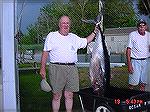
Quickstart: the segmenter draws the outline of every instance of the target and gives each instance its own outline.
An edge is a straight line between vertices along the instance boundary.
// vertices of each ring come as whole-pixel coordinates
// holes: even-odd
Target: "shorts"
[[[78,70],[76,65],[65,65],[51,64],[50,62],[49,69],[49,78],[53,93],[59,93],[63,91],[63,90],[71,92],[75,92],[79,91],[79,79]]]
[[[133,73],[131,74],[129,74],[129,84],[134,85],[134,86],[140,84],[138,83],[142,83],[147,84],[147,69],[148,71],[147,67],[148,68],[147,66],[148,62],[147,64],[147,59],[143,60],[141,60],[131,59],[131,61],[133,69]]]

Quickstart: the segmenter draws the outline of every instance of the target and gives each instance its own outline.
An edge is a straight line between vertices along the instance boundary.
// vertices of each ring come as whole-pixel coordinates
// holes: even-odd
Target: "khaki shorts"
[[[78,70],[76,65],[65,65],[51,64],[50,62],[49,69],[49,75],[50,85],[51,83],[53,93],[55,93],[62,92],[63,90],[72,92],[76,92],[79,91],[79,79]]]

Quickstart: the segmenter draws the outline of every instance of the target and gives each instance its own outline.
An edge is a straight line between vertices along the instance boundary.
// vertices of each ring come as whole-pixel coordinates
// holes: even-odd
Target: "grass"
[[[127,66],[123,66],[125,67],[116,67],[112,69],[111,70],[111,78],[110,85],[121,88],[128,88],[128,73]]]
[[[20,96],[21,108],[21,112],[51,112],[51,105],[52,95],[51,93],[47,93],[40,90],[40,82],[41,78],[40,75],[35,74],[32,72],[28,72],[26,73],[24,72],[19,74],[20,78],[19,76],[20,80]],[[110,84],[114,86],[121,87],[127,87],[128,82],[127,82],[128,77],[127,72],[127,68],[126,66],[124,67],[117,67],[112,69],[111,72],[112,77],[111,82]],[[88,68],[79,68],[80,87],[81,88],[89,87],[90,85],[90,81],[88,77]],[[81,108],[78,96],[76,95],[75,94],[74,100],[74,104],[73,109],[76,110],[80,110]],[[64,98],[62,98],[61,102],[61,111],[65,111],[64,100]]]
[[[49,104],[51,97],[52,96],[48,93],[41,91],[40,88],[39,83],[40,85],[40,76],[36,75],[32,73],[31,74],[27,73],[29,74],[21,74],[20,77],[20,94],[21,98],[20,96],[21,104],[21,111],[24,112],[38,112],[38,110],[43,110],[44,108],[44,111],[43,112],[45,111],[46,112],[46,111],[50,104]]]

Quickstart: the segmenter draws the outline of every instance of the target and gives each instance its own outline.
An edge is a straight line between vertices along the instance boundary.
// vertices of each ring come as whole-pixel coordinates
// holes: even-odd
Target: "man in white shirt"
[[[77,67],[75,64],[77,61],[77,50],[81,48],[85,48],[88,42],[89,44],[94,38],[98,29],[95,27],[94,31],[87,37],[85,38],[81,38],[76,35],[72,33],[69,33],[70,29],[71,21],[69,17],[67,16],[62,16],[59,21],[59,30],[55,32],[50,32],[47,36],[46,41],[45,39],[44,49],[42,54],[41,63],[40,73],[42,78],[45,79],[46,77],[46,61],[49,54],[50,60],[49,71],[49,75],[50,83],[52,87],[53,97],[52,104],[53,112],[58,112],[60,107],[60,101],[62,94],[64,91],[66,110],[68,112],[72,112],[73,100],[73,92],[77,92],[79,89],[79,80]]]
[[[137,31],[134,31],[129,34],[129,40],[126,52],[128,68],[129,76],[129,88],[132,89],[133,89],[133,87],[139,84],[140,88],[141,91],[145,91],[145,87],[147,83],[147,75],[148,65],[147,67],[148,61],[148,57],[150,56],[149,47],[149,42],[150,36],[149,38],[150,33],[147,31],[147,23],[144,21],[142,20],[138,22],[137,27],[138,28]]]

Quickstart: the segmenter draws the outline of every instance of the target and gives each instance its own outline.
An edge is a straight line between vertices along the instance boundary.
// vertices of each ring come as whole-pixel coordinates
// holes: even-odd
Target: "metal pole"
[[[85,112],[85,111],[82,100],[81,96],[79,94],[80,104],[81,102],[82,111]]]

